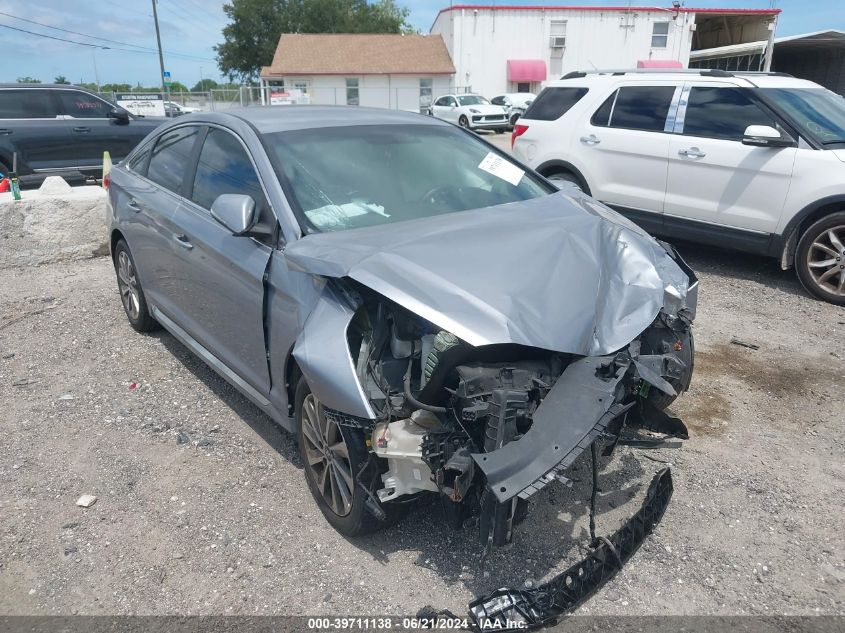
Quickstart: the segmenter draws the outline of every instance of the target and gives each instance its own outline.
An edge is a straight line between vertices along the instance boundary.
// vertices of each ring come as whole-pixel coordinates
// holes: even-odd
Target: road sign
[[[171,77],[171,73],[168,71],[164,71],[163,74],[164,84],[169,87],[172,83]]]

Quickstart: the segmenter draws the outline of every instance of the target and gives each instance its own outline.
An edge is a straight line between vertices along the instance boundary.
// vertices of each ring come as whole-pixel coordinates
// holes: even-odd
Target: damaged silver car
[[[684,436],[681,423],[662,412],[691,383],[697,279],[673,249],[574,188],[561,190],[478,137],[438,119],[384,110],[307,106],[190,114],[158,129],[112,172],[109,187],[112,251],[123,305],[132,327],[143,332],[160,324],[289,431],[297,433],[306,480],[323,515],[342,534],[355,537],[388,524],[408,502],[427,495],[441,498],[456,526],[474,524],[485,548],[510,542],[515,525],[525,517],[530,496],[553,479],[566,480],[566,468],[584,451],[609,453],[619,441],[649,442],[655,434]],[[618,544],[608,556],[623,557]]]

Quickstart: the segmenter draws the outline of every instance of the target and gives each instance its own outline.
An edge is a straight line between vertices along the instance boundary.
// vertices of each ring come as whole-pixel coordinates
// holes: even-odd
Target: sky
[[[72,82],[128,83],[152,86],[160,82],[151,0],[0,0],[0,25],[109,48],[98,48],[48,39],[0,26],[0,82],[11,82],[28,75],[49,83],[61,74]],[[226,0],[158,0],[158,10],[166,67],[173,79],[191,87],[203,77],[223,81],[214,59],[213,45],[222,41],[221,30],[226,22],[222,7]],[[747,8],[768,8],[773,5],[782,10],[776,35],[783,36],[827,29],[845,30],[845,0],[686,0],[685,5],[690,7]],[[465,4],[593,5],[600,6],[639,5],[669,7],[672,1],[652,2],[645,0],[562,0],[558,1],[530,0],[469,0]],[[410,21],[420,32],[427,33],[439,9],[449,5],[449,0],[396,0],[410,10]],[[69,33],[24,21],[19,18],[75,32]]]

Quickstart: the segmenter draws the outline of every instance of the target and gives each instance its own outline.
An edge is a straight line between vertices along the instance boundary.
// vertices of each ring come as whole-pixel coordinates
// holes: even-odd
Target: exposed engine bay
[[[377,417],[372,421],[330,411],[340,425],[357,427],[368,436],[368,445],[378,464],[380,478],[369,491],[373,504],[388,504],[424,494],[440,495],[456,528],[477,517],[479,537],[485,547],[510,543],[515,525],[526,516],[529,496],[557,477],[565,482],[564,470],[595,441],[603,441],[611,452],[626,425],[639,425],[659,412],[691,383],[693,346],[690,315],[661,313],[644,333],[616,354],[588,357],[553,352],[516,344],[498,344],[475,347],[361,285],[347,282],[360,305],[346,332],[357,377]]]

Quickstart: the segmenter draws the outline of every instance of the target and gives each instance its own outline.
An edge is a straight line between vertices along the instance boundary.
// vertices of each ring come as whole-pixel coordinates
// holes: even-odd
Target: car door
[[[121,162],[145,135],[132,126],[132,119],[126,122],[121,122],[107,115],[117,106],[92,94],[80,90],[63,89],[57,91],[61,114],[68,118],[70,131],[77,154],[77,168],[81,170],[93,171],[102,167],[104,151],[108,151],[113,162]]]
[[[434,113],[437,118],[456,123],[458,119],[457,108],[457,102],[453,96],[445,96],[437,101],[434,107]]]
[[[0,89],[0,160],[11,170],[14,156],[17,152],[18,173],[22,175],[43,171],[57,171],[76,168],[76,158],[67,123],[59,117],[58,107],[52,91],[46,89],[23,88],[19,89]]]
[[[218,196],[224,194],[244,194],[252,197],[262,222],[275,227],[276,221],[251,155],[243,142],[234,132],[222,127],[210,126],[207,131],[184,188],[184,199],[173,215],[172,268],[176,320],[181,327],[212,354],[262,395],[269,394],[270,384],[264,336],[264,275],[273,250],[273,240],[261,240],[247,236],[236,236],[211,216],[210,208]]]
[[[666,231],[679,221],[690,220],[766,234],[775,233],[789,188],[797,147],[757,147],[742,144],[743,133],[748,125],[780,126],[773,115],[759,105],[747,89],[728,84],[688,82],[685,86],[669,151],[668,182],[665,210]]]
[[[190,161],[203,128],[197,125],[171,128],[152,140],[127,163],[126,168],[132,176],[115,205],[123,205],[130,211],[128,220],[121,228],[130,247],[149,303],[159,308],[169,317],[177,314],[176,296],[178,291],[174,277],[175,254],[174,243],[174,216],[182,201],[181,194],[187,175]]]
[[[580,148],[582,161],[590,166],[589,185],[593,196],[621,211],[649,231],[659,231],[662,225],[662,215],[666,186],[666,170],[675,113],[682,86],[669,81],[657,81],[651,82],[639,82],[621,85],[608,96],[594,113],[586,118],[581,129],[576,134],[575,146]]]

